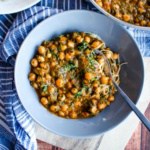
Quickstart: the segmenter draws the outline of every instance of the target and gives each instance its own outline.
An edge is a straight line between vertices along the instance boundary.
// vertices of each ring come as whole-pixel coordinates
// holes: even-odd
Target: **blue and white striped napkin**
[[[44,7],[40,7],[36,6],[22,12],[18,14],[16,18],[8,30],[5,33],[5,29],[7,29],[7,25],[2,23],[3,31],[5,35],[5,38],[1,41],[0,48],[0,110],[1,114],[0,118],[3,123],[2,127],[3,126],[8,129],[10,129],[10,131],[5,132],[4,136],[6,136],[7,142],[5,142],[5,146],[7,145],[13,145],[15,146],[11,148],[13,149],[17,149],[19,150],[24,148],[30,150],[37,149],[36,140],[34,132],[33,122],[31,118],[27,112],[26,112],[21,104],[19,99],[17,95],[14,83],[14,71],[15,57],[18,51],[21,44],[29,32],[40,22],[46,18],[59,12],[61,12],[57,9],[52,9]],[[2,142],[4,143],[0,137],[0,150],[2,147]],[[7,136],[9,132],[10,136]],[[12,137],[10,138],[8,140],[8,137]],[[1,125],[0,128],[1,130]]]
[[[40,3],[33,7],[17,14],[9,15],[0,15],[0,149],[9,150],[13,149],[22,150],[20,149],[37,150],[36,139],[34,132],[34,125],[32,120],[21,104],[19,99],[17,95],[14,83],[14,70],[15,58],[20,46],[22,42],[30,31],[40,22],[46,18],[57,13],[61,12],[61,9],[65,10],[74,9],[84,9],[97,10],[93,6],[87,3],[83,0],[42,0]],[[143,55],[146,56],[150,56],[150,32],[135,30],[137,29],[128,29],[128,30],[137,42]],[[52,9],[57,8],[59,9]]]

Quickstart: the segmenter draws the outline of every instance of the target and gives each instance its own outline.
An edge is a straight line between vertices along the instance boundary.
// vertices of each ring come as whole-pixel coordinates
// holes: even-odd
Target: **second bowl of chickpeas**
[[[136,104],[142,89],[144,74],[142,59],[138,47],[130,35],[120,26],[113,22],[108,18],[95,12],[80,10],[74,10],[61,13],[45,20],[32,30],[23,43],[17,56],[15,68],[15,82],[18,95],[23,106],[33,119],[48,130],[60,135],[71,137],[89,137],[99,135],[115,127],[127,117],[131,111],[121,97],[114,87],[108,73],[103,56],[95,54],[95,50],[101,50],[110,62],[113,74],[116,81]],[[125,65],[121,63],[129,63]]]

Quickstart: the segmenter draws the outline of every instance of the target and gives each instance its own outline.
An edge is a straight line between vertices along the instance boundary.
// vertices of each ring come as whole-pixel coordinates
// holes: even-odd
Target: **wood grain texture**
[[[141,150],[150,150],[150,132],[146,129],[144,125],[142,123],[141,128]],[[145,113],[146,117],[150,120],[150,103]]]
[[[37,140],[38,146],[38,150],[64,150],[62,149],[57,147],[44,142],[40,140]]]
[[[150,150],[150,132],[146,129],[144,125],[140,123],[137,128],[133,135],[132,136],[125,149],[126,150]],[[145,115],[150,121],[150,103],[146,110]]]
[[[125,150],[141,150],[141,124],[139,124],[137,128],[133,134],[126,147]]]

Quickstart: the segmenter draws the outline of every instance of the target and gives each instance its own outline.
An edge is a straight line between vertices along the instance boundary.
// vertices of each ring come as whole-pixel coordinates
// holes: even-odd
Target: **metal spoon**
[[[111,78],[114,85],[122,97],[130,107],[135,113],[141,121],[150,132],[150,122],[140,111],[132,101],[120,87],[115,81],[112,75],[110,64],[108,60],[105,55],[104,55],[102,51],[98,50],[95,50],[95,54],[99,54],[102,55],[105,61],[108,66],[109,71],[109,75]]]

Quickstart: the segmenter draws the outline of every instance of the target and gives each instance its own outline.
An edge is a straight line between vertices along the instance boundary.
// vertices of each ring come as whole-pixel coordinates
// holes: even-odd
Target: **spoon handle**
[[[117,89],[121,95],[130,107],[135,113],[139,118],[141,121],[150,132],[150,122],[140,111],[132,101],[124,92],[114,81],[114,84]]]

